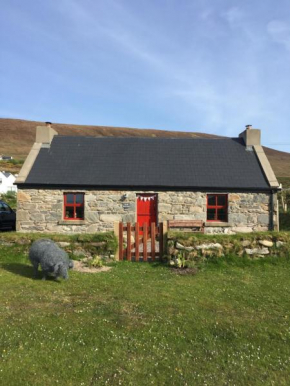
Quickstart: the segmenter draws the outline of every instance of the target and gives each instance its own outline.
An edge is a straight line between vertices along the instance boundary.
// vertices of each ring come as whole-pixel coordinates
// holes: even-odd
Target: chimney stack
[[[45,122],[45,126],[37,126],[36,129],[36,143],[41,143],[42,145],[42,147],[50,147],[50,145],[54,136],[59,134],[51,127],[52,123],[50,122]]]
[[[238,136],[241,138],[243,138],[247,150],[252,150],[253,145],[254,146],[261,145],[261,131],[258,129],[254,129],[253,130],[252,125],[246,125],[246,130],[245,130]]]

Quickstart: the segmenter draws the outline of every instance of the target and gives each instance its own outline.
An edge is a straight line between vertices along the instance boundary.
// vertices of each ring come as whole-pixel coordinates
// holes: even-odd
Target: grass
[[[289,385],[290,345],[290,264],[288,259],[255,261],[239,259],[218,260],[210,264],[195,276],[179,276],[163,265],[145,263],[119,263],[109,272],[98,274],[86,274],[71,272],[69,280],[60,282],[32,280],[32,270],[27,260],[26,245],[6,246],[2,245],[0,251],[0,377],[2,385],[150,385]]]
[[[290,178],[289,176],[287,177],[277,177],[279,183],[281,183],[284,189],[290,188]]]
[[[280,229],[283,231],[290,231],[290,211],[286,212],[280,212],[279,215]]]
[[[8,160],[6,161],[0,160],[0,170],[5,170],[3,171],[9,172],[13,174],[18,174],[21,169],[22,165],[23,167],[24,160],[14,159],[10,160]]]

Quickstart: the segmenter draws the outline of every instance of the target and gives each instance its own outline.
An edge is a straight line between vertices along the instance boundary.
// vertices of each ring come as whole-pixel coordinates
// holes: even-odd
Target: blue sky
[[[236,137],[247,123],[262,130],[262,141],[264,145],[284,151],[290,151],[290,5],[289,0],[73,0],[0,0],[0,117],[17,118],[67,123],[134,127],[211,133]]]

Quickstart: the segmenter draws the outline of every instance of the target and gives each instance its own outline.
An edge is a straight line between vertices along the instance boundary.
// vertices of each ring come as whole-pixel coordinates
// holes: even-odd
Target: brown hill
[[[195,132],[182,132],[148,129],[139,129],[119,127],[95,126],[76,125],[66,124],[53,124],[53,128],[61,135],[74,135],[97,136],[140,137],[156,137],[179,138],[190,138],[194,137],[209,138],[217,138],[220,136]],[[35,134],[36,126],[45,124],[43,122],[39,122],[14,119],[0,119],[0,135],[1,139],[0,146],[0,154],[11,155],[15,158],[24,159],[27,155],[35,139]],[[290,153],[282,152],[272,149],[264,147],[265,151],[272,166],[275,172],[278,177],[290,177]]]

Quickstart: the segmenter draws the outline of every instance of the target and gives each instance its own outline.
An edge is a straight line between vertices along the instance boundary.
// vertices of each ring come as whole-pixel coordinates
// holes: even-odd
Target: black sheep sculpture
[[[73,267],[73,261],[69,259],[67,253],[60,248],[56,243],[49,239],[39,239],[33,243],[30,249],[29,254],[29,258],[33,266],[34,270],[34,276],[37,277],[38,273],[38,268],[40,264],[43,274],[43,281],[47,278],[48,274],[52,274],[56,278],[61,277],[64,279],[68,279],[68,270]]]

